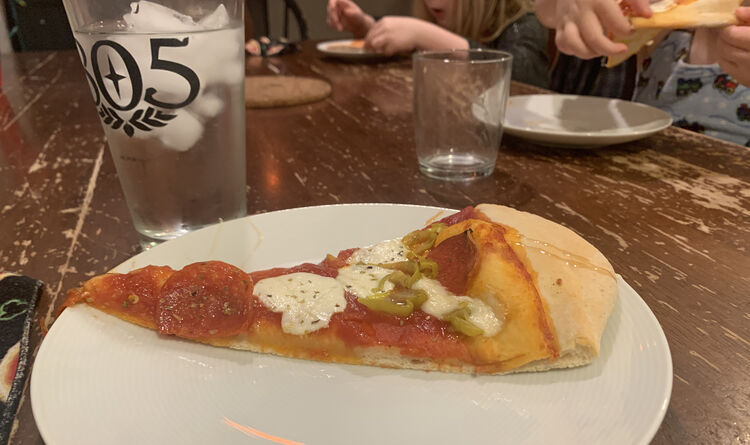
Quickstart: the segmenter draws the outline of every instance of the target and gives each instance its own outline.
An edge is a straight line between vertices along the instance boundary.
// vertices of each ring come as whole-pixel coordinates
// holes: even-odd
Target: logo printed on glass
[[[154,128],[163,127],[178,115],[169,112],[186,106],[193,102],[198,95],[201,86],[199,78],[193,69],[184,64],[165,58],[162,48],[186,48],[190,42],[189,36],[182,38],[148,38],[150,49],[150,65],[144,69],[164,71],[174,76],[169,92],[160,94],[159,89],[152,85],[144,84],[142,69],[133,56],[123,45],[113,40],[97,40],[87,51],[77,39],[76,42],[98,111],[103,123],[115,130],[121,129],[131,138],[137,130],[149,133]],[[184,90],[183,97],[179,97],[180,81]]]

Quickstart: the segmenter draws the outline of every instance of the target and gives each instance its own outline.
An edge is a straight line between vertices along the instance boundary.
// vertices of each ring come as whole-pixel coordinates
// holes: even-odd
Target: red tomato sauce
[[[157,304],[157,324],[160,333],[176,335],[180,337],[197,339],[232,336],[241,333],[247,329],[251,312],[252,280],[245,272],[229,264],[217,261],[210,261],[191,264],[174,273],[162,287]]]
[[[403,317],[371,311],[357,301],[357,297],[346,292],[347,306],[344,311],[333,315],[329,324],[329,329],[334,329],[337,336],[350,346],[396,346],[405,354],[414,357],[437,358],[457,358],[470,361],[470,355],[466,348],[460,341],[459,335],[454,332],[448,323],[417,310],[407,317]],[[337,257],[330,257],[320,264],[305,263],[291,268],[277,268],[251,273],[254,282],[267,278],[274,277],[296,272],[306,272],[334,278],[338,275],[338,267],[345,265],[345,261],[357,249],[349,249],[340,253]],[[254,318],[280,323],[281,314],[270,311],[254,296],[253,301]]]
[[[149,325],[153,325],[155,317],[159,291],[163,284],[174,272],[169,266],[147,266],[124,274],[106,274],[91,280],[85,284],[83,288],[72,289],[68,293],[67,298],[62,307],[63,308],[85,301],[93,306],[108,312],[123,314]]]
[[[354,295],[346,293],[347,307],[345,311],[334,315],[331,320],[330,327],[336,331],[337,335],[347,343],[353,346],[394,346],[400,348],[403,353],[414,357],[437,358],[458,358],[469,361],[470,356],[464,345],[460,342],[459,337],[450,327],[448,323],[431,316],[419,310],[415,311],[406,318],[368,310],[365,306],[359,303]]]

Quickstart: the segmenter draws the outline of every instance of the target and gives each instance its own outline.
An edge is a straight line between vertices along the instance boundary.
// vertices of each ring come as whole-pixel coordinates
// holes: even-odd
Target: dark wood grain
[[[653,442],[657,444],[715,443],[750,444],[750,236],[750,149],[673,128],[646,139],[601,150],[567,150],[543,148],[517,138],[505,137],[494,175],[468,184],[452,184],[428,179],[418,172],[414,146],[411,99],[412,79],[409,58],[370,64],[345,63],[320,57],[309,44],[301,53],[267,60],[250,59],[247,65],[249,73],[310,75],[327,79],[334,86],[331,96],[322,102],[289,108],[247,110],[248,209],[252,214],[309,205],[363,202],[386,202],[436,205],[455,208],[482,202],[505,204],[541,215],[570,227],[596,245],[647,303],[662,325],[670,345],[674,367],[673,392],[667,415]],[[0,117],[0,270],[24,273],[46,282],[47,292],[39,308],[33,343],[38,348],[42,324],[55,313],[65,290],[120,263],[140,250],[80,64],[74,52],[41,53],[3,57]],[[12,444],[42,443],[34,423],[27,390],[16,419]],[[515,83],[512,94],[536,92],[533,88]]]

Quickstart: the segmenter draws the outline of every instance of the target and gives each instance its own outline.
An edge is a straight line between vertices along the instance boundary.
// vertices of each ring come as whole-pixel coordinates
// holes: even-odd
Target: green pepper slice
[[[422,274],[428,277],[433,279],[437,278],[438,272],[438,263],[432,260],[425,258],[421,258],[419,262],[419,268]]]
[[[454,330],[462,334],[472,337],[481,335],[485,332],[473,323],[468,320],[470,313],[466,302],[461,302],[458,309],[446,315],[445,319],[450,323]]]
[[[371,310],[378,312],[382,312],[403,317],[410,315],[413,312],[414,306],[412,302],[408,300],[393,300],[385,296],[378,297],[374,296],[372,296],[365,298],[358,298],[359,302]]]
[[[418,230],[411,232],[402,238],[402,242],[406,247],[417,255],[421,255],[428,250],[432,248],[439,233],[446,225],[442,223],[436,223],[424,229]]]
[[[434,260],[427,259],[426,257],[414,255],[410,251],[409,260],[405,261],[390,263],[383,263],[377,264],[377,266],[388,269],[395,270],[414,276],[415,274],[424,275],[433,279],[437,277],[438,265]]]
[[[386,269],[394,270],[398,270],[405,273],[410,275],[414,273],[414,271],[418,266],[416,262],[407,260],[408,261],[403,261],[391,263],[381,263],[376,265]]]
[[[358,298],[359,302],[374,311],[383,312],[404,317],[410,315],[415,308],[419,308],[428,298],[427,294],[421,290],[415,290],[402,287],[397,287],[386,292],[377,292],[365,298]]]
[[[458,332],[467,336],[473,337],[477,336],[482,335],[484,331],[480,328],[471,322],[465,319],[453,316],[447,319],[450,323],[454,330]]]

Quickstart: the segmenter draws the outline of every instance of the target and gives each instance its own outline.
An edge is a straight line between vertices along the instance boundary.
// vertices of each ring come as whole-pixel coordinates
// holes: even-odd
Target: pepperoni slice
[[[169,266],[147,266],[124,274],[107,274],[96,277],[86,282],[82,288],[73,289],[68,292],[67,298],[62,307],[67,307],[83,301],[94,307],[109,313],[115,314],[146,327],[155,328],[155,322],[156,306],[159,290],[174,272]]]
[[[460,211],[454,214],[448,216],[436,222],[445,224],[448,226],[450,226],[469,219],[479,219],[480,217],[478,212],[471,206],[469,206],[464,208]]]
[[[250,323],[252,286],[252,280],[249,275],[234,266],[218,261],[211,261],[191,264],[174,273],[164,285],[159,296],[157,312],[157,323],[159,332],[189,339],[201,339],[232,336],[246,330]]]
[[[470,240],[467,232],[463,232],[445,240],[431,250],[428,255],[428,258],[435,261],[438,265],[438,273],[437,280],[448,290],[457,295],[465,295],[468,288],[468,281],[471,273],[477,261],[477,250],[472,241]]]

